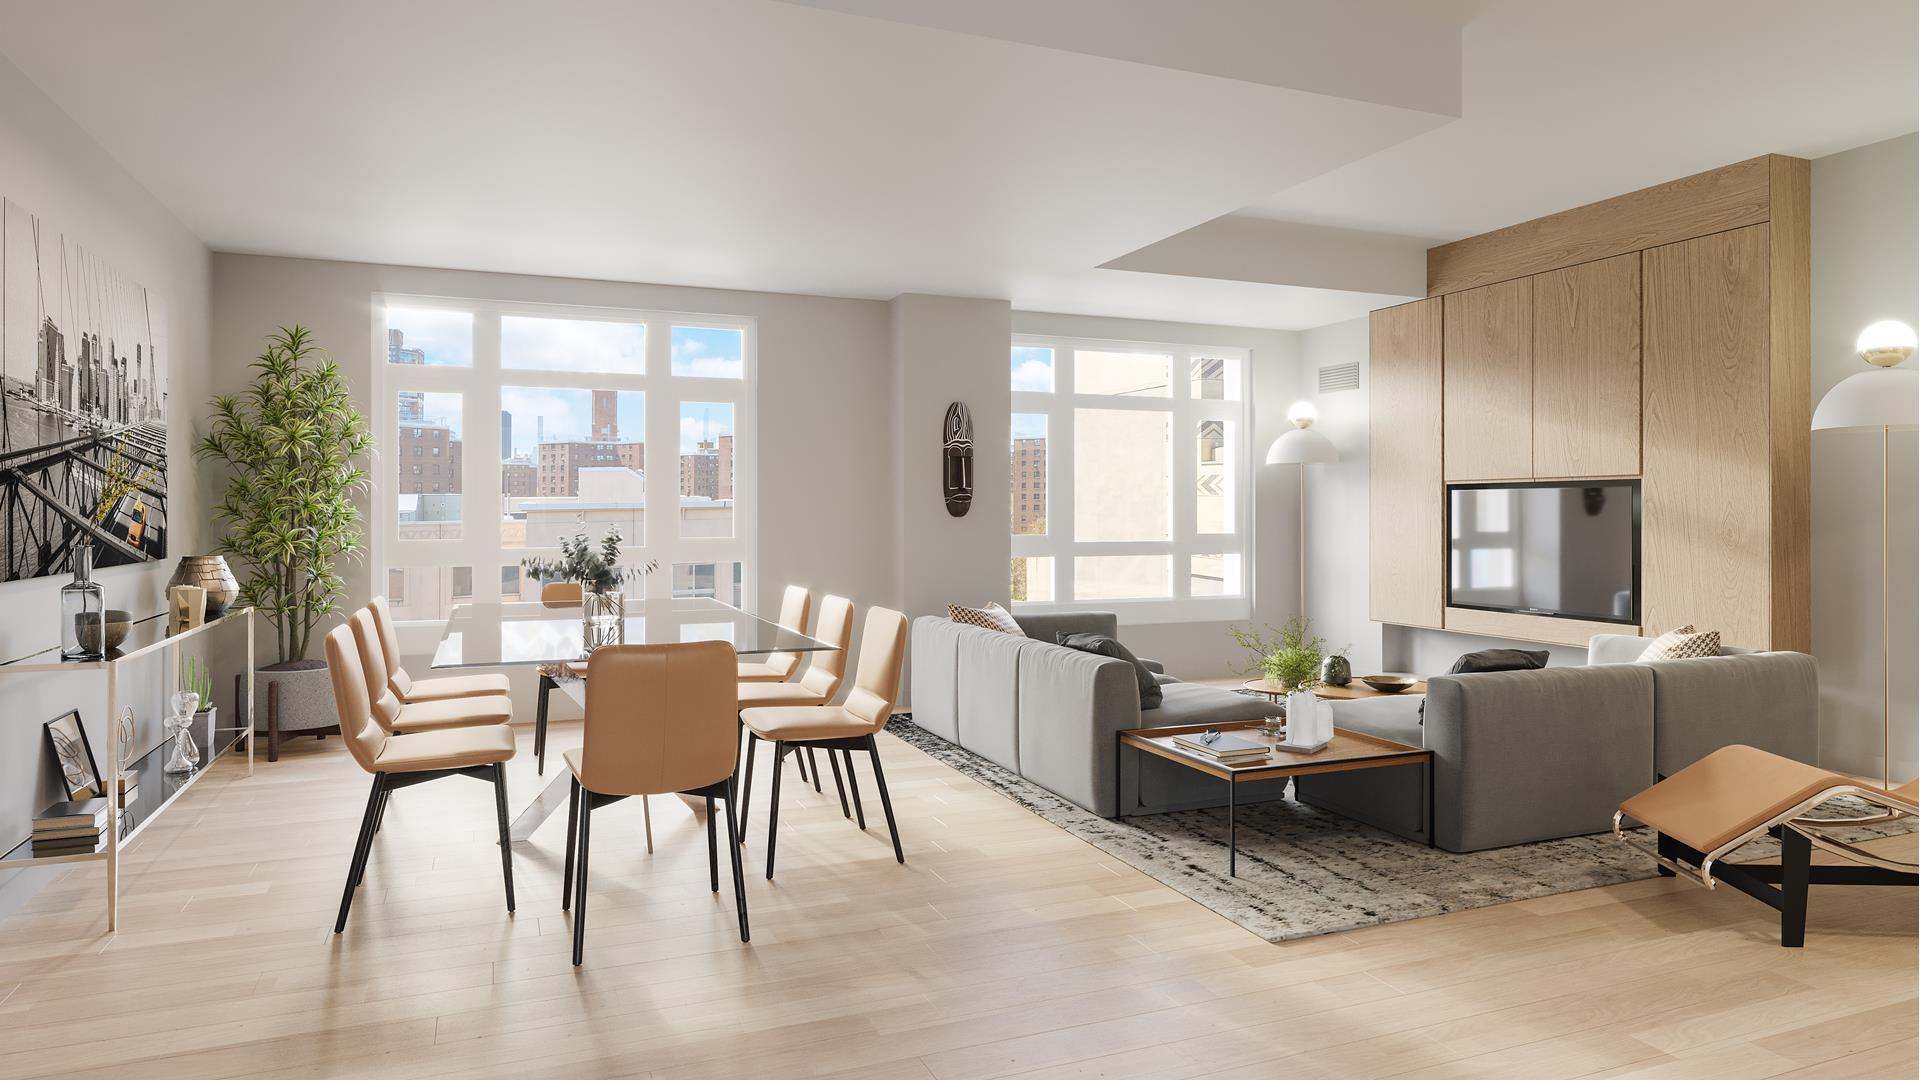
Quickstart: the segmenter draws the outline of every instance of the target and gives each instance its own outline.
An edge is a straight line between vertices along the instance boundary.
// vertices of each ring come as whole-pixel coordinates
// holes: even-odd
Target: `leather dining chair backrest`
[[[329,632],[324,638],[324,651],[333,691],[341,734],[353,757],[368,772],[377,772],[376,763],[389,735],[374,719],[367,689],[365,673],[350,626],[342,625]]]
[[[373,717],[383,730],[391,733],[401,710],[402,702],[384,673],[389,667],[374,611],[369,606],[353,613],[347,623],[355,642]]]
[[[876,731],[884,728],[889,719],[898,692],[907,639],[907,619],[901,612],[879,607],[870,608],[865,622],[853,686],[843,707],[848,712],[873,725]]]
[[[601,794],[640,795],[694,790],[721,781],[734,771],[738,744],[737,654],[728,642],[707,641],[660,645],[612,645],[596,649],[589,660],[583,741],[580,756],[580,781],[584,787]]]
[[[802,687],[828,701],[837,693],[843,678],[852,637],[853,603],[846,598],[830,594],[822,598],[818,623],[813,636],[818,640],[833,645],[835,649],[810,652],[809,666],[799,682]]]
[[[778,625],[805,635],[811,607],[811,595],[809,590],[801,586],[789,585],[784,590]],[[775,652],[767,656],[765,663],[784,678],[789,676],[798,665],[800,658],[798,654],[791,652]]]
[[[557,607],[579,605],[583,603],[583,587],[580,582],[564,581],[560,582],[547,582],[542,585],[540,599],[544,605]]]
[[[385,596],[375,595],[368,606],[372,614],[380,650],[384,658],[383,678],[393,691],[403,699],[411,690],[412,680],[401,664],[397,629],[393,620],[389,603]]]

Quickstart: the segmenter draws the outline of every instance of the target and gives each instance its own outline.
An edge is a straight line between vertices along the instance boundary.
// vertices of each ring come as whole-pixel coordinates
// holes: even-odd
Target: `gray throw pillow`
[[[1475,673],[1540,669],[1546,666],[1549,656],[1549,652],[1506,648],[1496,648],[1464,654],[1458,658],[1448,674]]]
[[[1140,695],[1140,707],[1143,711],[1158,708],[1163,702],[1163,692],[1153,673],[1122,644],[1112,637],[1089,633],[1062,632],[1056,633],[1056,643],[1064,647],[1126,661],[1134,667]]]

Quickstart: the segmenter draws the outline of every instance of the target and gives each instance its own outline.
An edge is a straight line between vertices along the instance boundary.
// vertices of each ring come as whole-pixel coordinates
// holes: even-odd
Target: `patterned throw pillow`
[[[1717,656],[1720,648],[1720,635],[1718,631],[1697,631],[1691,623],[1658,636],[1640,655],[1637,662],[1709,657]]]
[[[1024,632],[1008,611],[996,603],[989,602],[984,608],[971,608],[952,604],[948,604],[948,615],[951,620],[962,624],[1024,636]]]

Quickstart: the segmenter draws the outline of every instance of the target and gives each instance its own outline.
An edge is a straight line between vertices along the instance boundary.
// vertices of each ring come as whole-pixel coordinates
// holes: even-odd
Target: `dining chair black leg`
[[[856,775],[850,751],[840,751],[843,756],[843,763],[846,770],[851,799],[858,826],[863,832],[866,828],[863,804],[860,797]]]
[[[590,820],[593,807],[591,791],[582,788],[579,824],[579,847],[577,855],[577,869],[575,905],[573,914],[574,934],[572,963],[577,967],[583,962],[587,899],[588,866],[589,858]]]
[[[728,777],[726,799],[729,805],[728,823],[729,833],[729,848],[734,892],[742,942],[750,941],[740,840],[734,833],[734,820],[731,809],[736,793],[735,781]]]
[[[538,679],[536,705],[535,740],[536,771],[538,775],[544,775],[544,758],[548,725],[548,716],[550,692],[558,686],[557,682],[549,675],[541,674]]]
[[[497,763],[492,767],[498,825],[498,833],[503,872],[507,910],[511,913],[515,911],[515,898],[512,865],[512,847],[507,810],[506,779],[503,763]]]
[[[812,783],[817,794],[823,791],[820,774],[812,747],[804,747],[808,766],[812,775]]]
[[[374,831],[377,835],[382,829],[385,815],[390,798],[391,790],[384,791],[376,812],[374,822]]]
[[[904,864],[904,855],[888,790],[885,782],[876,740],[870,734],[866,740],[872,768],[890,833],[897,863]]]
[[[796,762],[800,775],[803,784],[807,782],[808,776],[808,767],[807,760],[800,754],[796,752],[793,757]]]
[[[354,882],[356,888],[363,882],[366,866],[370,859],[371,838],[377,836],[380,831],[392,790],[383,784],[381,794],[374,808],[369,841],[368,853],[360,859],[359,866]]]
[[[374,819],[384,791],[384,774],[374,774],[368,801],[358,833],[334,930],[337,935],[344,930],[354,893],[359,884],[366,857],[371,843]]]
[[[744,767],[740,783],[741,793],[738,811],[738,842],[744,844],[748,822],[751,799],[751,788],[754,771],[756,746],[759,740],[753,732],[749,731],[747,735],[747,747]]]
[[[707,835],[709,851],[710,875],[710,891],[717,893],[719,889],[717,854],[717,827],[714,819],[715,811],[715,800],[710,794],[705,800]]]
[[[569,908],[573,892],[578,828],[578,812],[581,795],[581,788],[577,777],[571,777],[570,784],[561,906],[563,911]]]
[[[829,749],[827,756],[835,779],[837,791],[844,818],[851,820],[852,815],[848,802],[838,756],[835,751]]]
[[[775,851],[782,771],[781,764],[789,748],[785,742],[774,742],[776,755],[772,775],[771,799],[768,813],[769,823],[766,859],[766,879],[772,880],[774,873]]]

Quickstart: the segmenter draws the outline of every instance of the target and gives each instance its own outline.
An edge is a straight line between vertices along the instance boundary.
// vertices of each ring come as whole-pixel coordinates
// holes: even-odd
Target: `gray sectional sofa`
[[[1118,638],[1116,616],[1109,612],[1071,612],[1015,616],[1028,637],[959,624],[940,617],[920,617],[912,625],[910,650],[913,722],[1103,817],[1225,804],[1223,784],[1173,763],[1132,753],[1119,757],[1116,732],[1130,728],[1206,724],[1264,717],[1276,711],[1266,700],[1162,677],[1163,702],[1159,708],[1141,712],[1136,671],[1127,662],[1053,645],[1057,632],[1095,633]],[[1242,786],[1242,801],[1281,797],[1285,781]]]
[[[1817,669],[1810,655],[1725,649],[1719,657],[1643,664],[1634,662],[1649,639],[1604,634],[1591,640],[1588,666],[1430,677],[1423,724],[1417,697],[1338,703],[1337,725],[1434,750],[1432,783],[1419,769],[1381,769],[1299,777],[1295,797],[1399,834],[1461,852],[1605,831],[1620,801],[1721,746],[1739,742],[1811,763],[1817,752]],[[1059,630],[1118,635],[1112,613],[1080,612],[1017,617],[1027,638],[924,616],[913,623],[911,649],[914,722],[1091,811],[1109,817],[1224,804],[1221,782],[1145,754],[1117,754],[1116,732],[1123,729],[1257,718],[1273,711],[1266,701],[1222,689],[1169,680],[1161,709],[1140,711],[1135,673],[1127,663],[1051,644]],[[1285,781],[1242,786],[1241,802],[1279,798]]]

